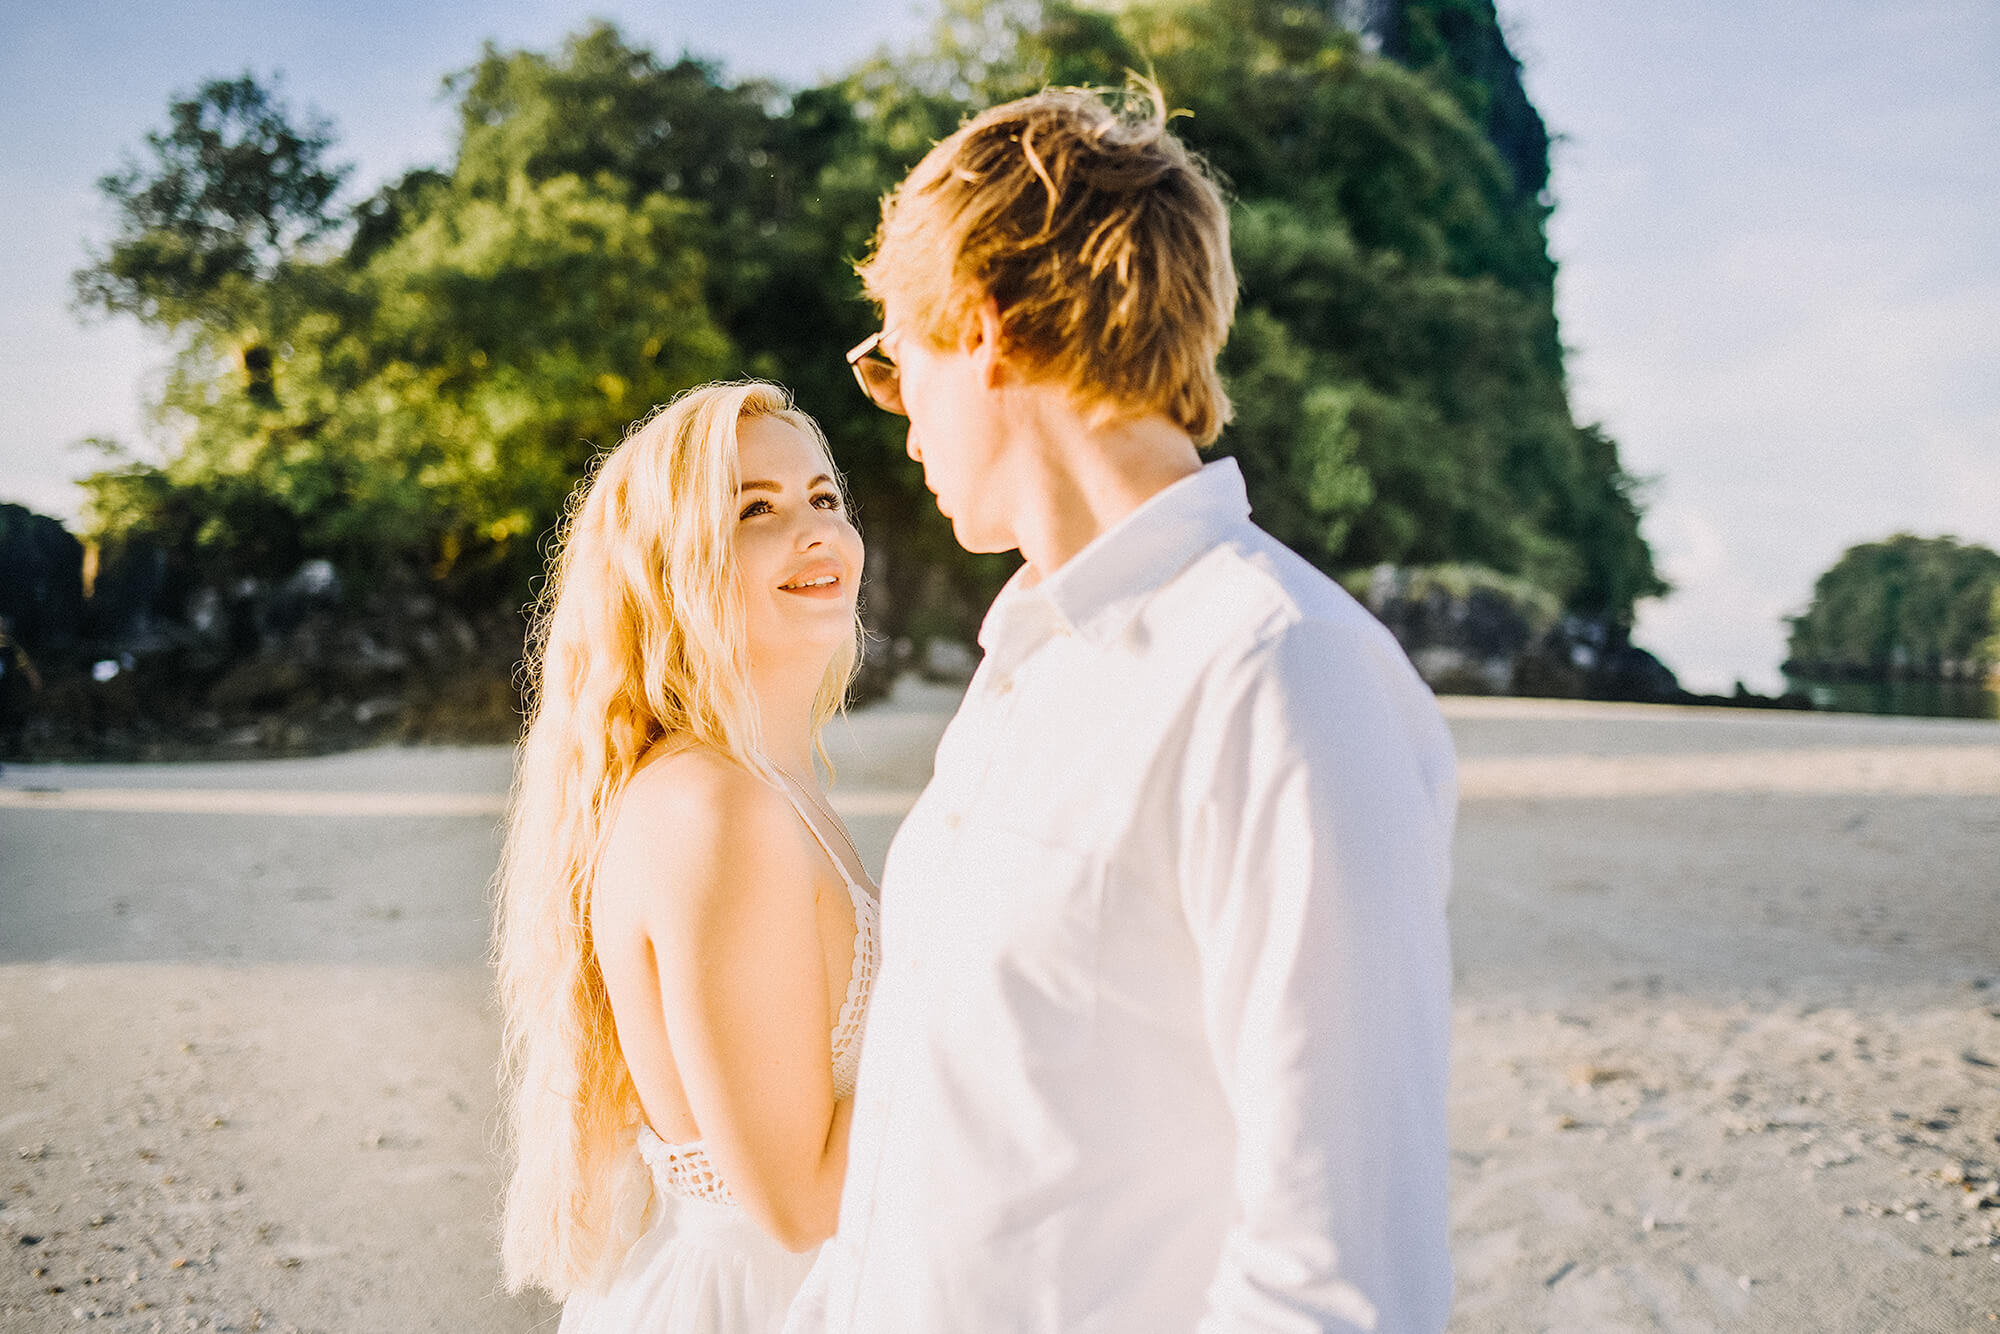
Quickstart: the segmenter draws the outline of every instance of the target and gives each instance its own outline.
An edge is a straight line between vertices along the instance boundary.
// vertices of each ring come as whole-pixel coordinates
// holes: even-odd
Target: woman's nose
[[[796,539],[799,550],[804,551],[827,543],[833,525],[840,521],[836,513],[815,507],[810,512],[810,517],[797,526]]]

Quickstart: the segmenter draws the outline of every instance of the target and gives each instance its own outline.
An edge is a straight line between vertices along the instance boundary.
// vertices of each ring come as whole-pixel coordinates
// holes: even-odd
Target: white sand
[[[1454,928],[1459,972],[1453,1116],[1458,1331],[1964,1331],[2000,1324],[2000,726],[1458,699],[1446,703],[1465,766]],[[485,900],[506,751],[439,748],[239,765],[9,767],[0,778],[0,1329],[28,1334],[94,1321],[107,1330],[522,1331],[553,1328],[553,1307],[499,1295],[491,1229],[497,1188]],[[924,776],[950,692],[916,690],[856,717],[842,741],[842,800],[877,866],[900,811]]]

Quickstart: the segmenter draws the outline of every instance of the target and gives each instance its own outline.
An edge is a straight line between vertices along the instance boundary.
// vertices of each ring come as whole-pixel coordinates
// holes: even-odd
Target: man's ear
[[[1004,347],[1002,318],[996,299],[989,294],[974,311],[965,331],[965,349],[979,369],[984,387],[991,389],[999,388],[1004,378]]]

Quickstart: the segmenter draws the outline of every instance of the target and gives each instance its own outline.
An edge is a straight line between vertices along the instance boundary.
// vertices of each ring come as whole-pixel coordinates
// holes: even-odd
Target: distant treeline
[[[840,353],[875,326],[850,266],[866,250],[883,192],[970,110],[1050,84],[1120,85],[1130,69],[1154,76],[1179,114],[1174,127],[1215,166],[1231,190],[1243,306],[1224,361],[1239,413],[1219,449],[1240,459],[1265,526],[1326,570],[1468,562],[1530,583],[1570,613],[1625,633],[1636,601],[1665,591],[1640,530],[1635,485],[1606,434],[1571,418],[1546,244],[1548,136],[1525,97],[1489,0],[1413,0],[1371,7],[1375,53],[1339,17],[1350,6],[1242,0],[1159,0],[1106,11],[1067,4],[956,0],[926,46],[807,90],[726,78],[713,64],[657,56],[598,23],[549,52],[493,49],[445,81],[460,121],[451,161],[410,172],[349,207],[332,129],[251,76],[207,83],[178,102],[138,155],[103,182],[118,224],[77,280],[80,303],[167,331],[177,351],[161,404],[177,442],[159,467],[116,451],[89,480],[88,534],[110,558],[135,543],[165,554],[183,590],[287,577],[309,559],[331,561],[349,588],[413,572],[462,605],[523,603],[567,494],[631,421],[693,382],[754,374],[782,381],[828,429],[871,547],[866,615],[886,640],[965,631],[1009,565],[959,552],[904,453],[900,423],[870,408],[851,384]]]
[[[2000,669],[2000,552],[1949,537],[1926,538],[1900,533],[1884,541],[1854,545],[1817,581],[1809,610],[1792,619],[1785,672],[1801,678],[1869,680],[1986,680]]]

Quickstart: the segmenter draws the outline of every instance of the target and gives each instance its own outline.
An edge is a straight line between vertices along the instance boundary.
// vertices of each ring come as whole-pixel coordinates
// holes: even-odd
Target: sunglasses
[[[877,331],[847,352],[845,358],[862,390],[872,403],[883,410],[900,415],[907,415],[901,396],[899,367],[881,351],[883,332]]]

